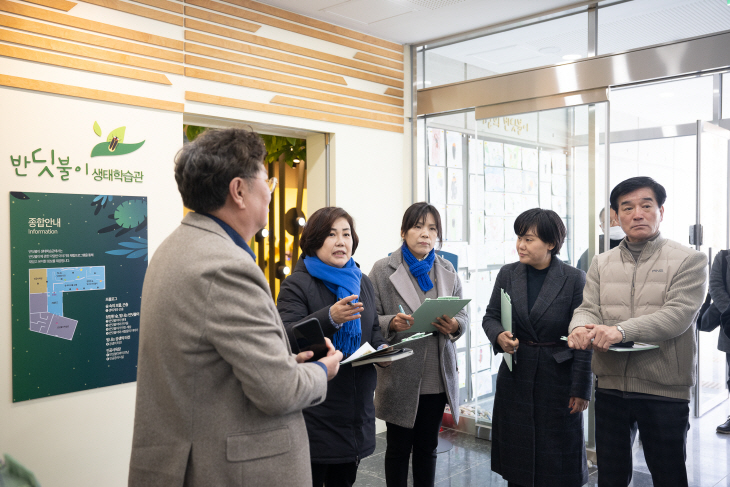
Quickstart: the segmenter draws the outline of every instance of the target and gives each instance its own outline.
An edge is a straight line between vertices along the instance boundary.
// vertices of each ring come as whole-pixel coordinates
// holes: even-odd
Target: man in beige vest
[[[705,297],[707,278],[707,260],[705,255],[677,242],[663,238],[658,230],[664,214],[665,188],[649,177],[636,177],[620,182],[610,194],[610,206],[617,214],[626,238],[614,249],[595,256],[588,271],[582,305],[575,310],[571,323],[568,344],[571,348],[595,350],[592,367],[597,379],[595,400],[598,483],[600,487],[627,486],[632,479],[632,445],[638,428],[641,435],[647,465],[657,486],[687,486],[686,457],[686,437],[688,429],[690,389],[695,383],[694,365],[696,359],[695,322],[698,311]],[[627,352],[609,351],[610,345],[623,346],[635,341],[658,345],[657,349]]]
[[[342,355],[330,345],[328,355],[315,363],[303,363],[313,352],[294,354],[263,274],[246,242],[267,224],[268,206],[277,180],[269,179],[263,163],[266,148],[258,134],[240,129],[209,130],[181,150],[175,161],[175,177],[185,206],[195,211],[187,214],[180,225],[156,250],[145,277],[142,298],[136,410],[129,480],[129,486],[301,486],[311,481],[308,438],[301,410],[325,401],[328,380],[336,375]]]

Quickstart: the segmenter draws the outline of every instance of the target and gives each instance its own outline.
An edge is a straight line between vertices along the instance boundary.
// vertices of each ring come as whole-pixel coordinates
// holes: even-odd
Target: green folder
[[[501,323],[504,330],[507,331],[512,332],[512,305],[510,296],[501,288]],[[513,371],[513,356],[505,352],[503,355],[505,361],[510,371]]]
[[[415,332],[431,333],[438,330],[431,323],[437,322],[437,318],[446,315],[451,319],[468,304],[472,300],[468,299],[463,299],[456,297],[440,297],[436,299],[426,299],[421,305],[412,315],[414,319],[414,324],[406,331],[410,333]]]

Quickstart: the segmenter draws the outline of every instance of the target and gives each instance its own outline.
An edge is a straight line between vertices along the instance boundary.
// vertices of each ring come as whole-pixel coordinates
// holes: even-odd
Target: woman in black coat
[[[518,237],[517,248],[520,261],[503,266],[498,274],[482,325],[496,352],[511,354],[514,360],[512,372],[504,360],[498,371],[493,416],[492,470],[502,475],[510,486],[578,487],[584,485],[588,479],[584,440],[582,411],[587,408],[591,393],[591,351],[570,350],[560,338],[568,335],[568,328],[573,312],[582,302],[585,273],[563,263],[556,257],[565,239],[566,229],[558,215],[551,210],[533,209],[521,214],[515,221],[514,230]],[[512,333],[504,330],[501,323],[501,288],[512,298]]]
[[[294,325],[312,317],[317,318],[326,337],[330,338],[337,349],[342,351],[345,358],[367,342],[375,349],[387,346],[382,336],[376,311],[373,286],[351,257],[358,245],[358,239],[351,216],[341,208],[328,207],[319,210],[312,215],[303,230],[300,243],[304,256],[297,264],[292,275],[283,281],[278,296],[277,307],[284,323],[293,349],[297,350],[292,331]],[[375,413],[373,401],[377,378],[373,363],[361,366],[342,365],[335,378],[328,383],[327,398],[323,404],[303,410],[309,438],[312,469],[312,480],[314,487],[348,487],[354,484],[360,460],[372,454],[375,448]]]

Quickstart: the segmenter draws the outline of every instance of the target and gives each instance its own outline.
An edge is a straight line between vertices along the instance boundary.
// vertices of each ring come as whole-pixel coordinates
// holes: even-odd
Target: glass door
[[[710,265],[719,251],[728,248],[729,241],[728,210],[729,201],[728,186],[728,145],[730,141],[730,131],[710,122],[697,121],[697,165],[698,177],[697,218],[698,226],[696,231],[690,230],[690,238],[694,242],[696,249],[706,254]],[[697,380],[694,397],[694,415],[699,417],[728,398],[726,360],[725,353],[717,350],[718,338],[722,331],[720,327],[711,332],[697,332],[698,351],[697,372]]]
[[[599,217],[606,201],[605,180],[605,147],[601,143],[601,135],[605,132],[607,101],[593,104],[563,107],[488,117],[483,116],[491,107],[478,108],[473,144],[478,161],[483,161],[477,174],[469,174],[468,191],[477,207],[469,209],[473,220],[477,214],[483,221],[478,233],[470,232],[469,245],[479,257],[468,270],[470,286],[478,312],[472,318],[469,354],[472,360],[469,368],[470,402],[474,409],[477,436],[490,432],[496,377],[503,356],[495,354],[480,325],[499,270],[503,265],[517,261],[516,238],[513,228],[516,217],[524,211],[536,207],[554,210],[563,220],[568,230],[567,238],[558,257],[567,263],[587,270],[593,256],[599,252]],[[593,443],[592,408],[586,416],[586,439],[590,447]]]

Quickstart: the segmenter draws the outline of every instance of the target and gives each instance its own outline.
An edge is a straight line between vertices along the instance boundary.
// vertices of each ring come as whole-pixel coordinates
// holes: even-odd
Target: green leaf
[[[100,127],[98,123],[95,121],[93,125],[93,128],[94,132],[97,136],[101,136],[102,132]]]
[[[118,128],[111,131],[107,137],[107,142],[109,142],[114,138],[112,137],[117,137],[119,143],[123,143],[124,139],[124,136],[126,128],[127,127],[123,126]]]
[[[289,144],[293,146],[297,144],[298,140],[299,139],[293,138],[287,138],[287,140],[289,143]]]
[[[194,140],[201,134],[206,130],[206,127],[196,126],[192,125],[188,125],[186,129],[186,136],[189,142],[191,142]]]
[[[119,143],[116,148],[114,152],[109,151],[109,144],[105,142],[100,143],[95,146],[92,150],[90,157],[105,156],[117,156],[121,155],[128,154],[137,150],[143,145],[145,141],[140,142],[132,144],[125,144]]]

